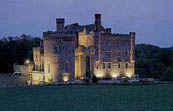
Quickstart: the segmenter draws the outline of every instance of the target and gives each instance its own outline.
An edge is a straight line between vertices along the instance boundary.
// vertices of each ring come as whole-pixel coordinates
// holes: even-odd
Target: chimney
[[[100,32],[101,30],[101,14],[95,14],[95,24],[94,22],[95,28],[95,32]]]
[[[56,20],[56,24],[57,32],[63,32],[64,30],[64,25],[65,21],[64,18],[57,18]]]

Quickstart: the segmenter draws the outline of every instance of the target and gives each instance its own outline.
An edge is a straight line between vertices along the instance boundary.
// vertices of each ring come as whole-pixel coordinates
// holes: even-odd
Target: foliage
[[[98,80],[96,76],[94,75],[92,79],[92,83],[98,83]]]
[[[140,77],[153,77],[158,79],[167,80],[173,80],[171,79],[173,75],[171,71],[172,71],[173,67],[173,48],[160,48],[156,46],[144,44],[139,44],[135,46],[135,72],[137,75],[138,73]],[[40,42],[41,41],[39,37],[31,37],[33,36],[23,34],[19,37],[5,37],[1,39],[0,40],[0,66],[0,73],[12,73],[13,71],[13,65],[14,63],[23,64],[26,59],[28,59],[33,60],[33,50],[32,52],[33,47],[35,47],[39,46]]]
[[[159,79],[164,78],[164,80],[168,80],[165,78],[168,77],[167,74],[166,75],[168,68],[167,70],[168,66],[170,71],[171,70],[173,69],[173,49],[169,48],[160,48],[156,46],[144,44],[140,44],[135,46],[135,58],[136,56],[135,63],[135,73],[139,74],[141,78],[142,77],[151,77]],[[173,77],[173,72],[172,75],[170,74],[171,77]]]
[[[23,64],[25,60],[25,59],[29,59],[32,60],[33,53],[32,50],[33,47],[39,46],[40,42],[40,38],[38,37],[34,38],[31,36],[23,34],[19,37],[5,37],[1,39],[0,40],[0,62],[1,60],[0,65],[0,73],[12,73],[13,71],[13,65],[14,63]]]
[[[165,69],[161,79],[167,81],[173,81],[173,68],[169,67],[165,68]]]

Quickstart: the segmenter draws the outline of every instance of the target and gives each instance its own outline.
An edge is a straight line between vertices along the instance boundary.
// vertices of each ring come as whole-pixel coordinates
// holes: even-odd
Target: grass
[[[173,111],[173,83],[169,84],[146,85],[139,86],[135,86],[107,85],[71,85],[49,86],[37,86],[27,87],[5,88],[0,88],[0,111],[114,111],[169,111]]]

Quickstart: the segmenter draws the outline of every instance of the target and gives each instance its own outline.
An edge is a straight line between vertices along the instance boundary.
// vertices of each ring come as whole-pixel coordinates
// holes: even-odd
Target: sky
[[[173,0],[0,0],[0,37],[11,36],[19,36],[23,34],[26,34],[34,36],[38,36],[42,37],[42,33],[45,31],[51,30],[55,31],[56,27],[55,18],[65,18],[65,24],[67,25],[73,23],[78,23],[82,25],[94,23],[94,14],[98,13],[102,14],[102,24],[103,26],[112,28],[112,32],[117,33],[123,33],[136,32],[136,43],[138,44],[143,43],[156,45],[160,47],[169,47],[173,45]]]

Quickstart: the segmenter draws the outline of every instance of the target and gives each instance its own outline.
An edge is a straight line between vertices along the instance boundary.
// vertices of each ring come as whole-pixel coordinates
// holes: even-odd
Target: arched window
[[[111,69],[111,63],[108,63],[108,68]]]
[[[102,66],[104,70],[105,68],[105,63],[102,63]]]

